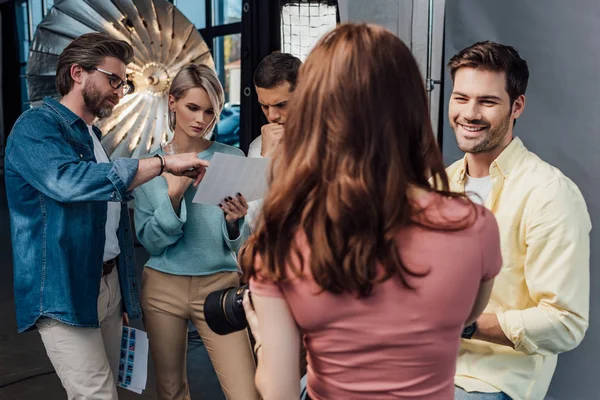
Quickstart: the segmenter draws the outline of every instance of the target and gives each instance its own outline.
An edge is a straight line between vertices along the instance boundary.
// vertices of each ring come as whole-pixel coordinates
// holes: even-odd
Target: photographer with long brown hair
[[[300,70],[297,87],[292,97],[285,136],[273,163],[270,188],[256,231],[241,255],[241,267],[249,274],[253,305],[244,297],[248,321],[255,337],[258,362],[256,384],[264,400],[299,398],[298,350],[302,337],[308,353],[308,393],[311,399],[386,399],[391,398],[448,399],[453,397],[456,360],[462,328],[482,312],[501,264],[497,223],[491,213],[458,194],[450,193],[444,167],[429,120],[428,102],[418,67],[408,48],[393,34],[378,26],[343,24],[320,40]]]

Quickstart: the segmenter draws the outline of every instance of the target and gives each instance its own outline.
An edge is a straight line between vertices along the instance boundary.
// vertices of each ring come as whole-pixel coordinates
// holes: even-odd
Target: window
[[[213,6],[215,11],[213,14],[213,25],[215,26],[236,23],[241,22],[242,12],[242,0],[223,0],[217,1],[213,0]]]
[[[239,147],[239,130],[241,79],[241,30],[242,0],[174,0],[174,5],[199,29],[202,36],[212,50],[212,54],[215,64],[215,68],[225,92],[225,106],[222,113],[220,122],[215,130],[214,140],[227,144]]]
[[[26,76],[27,64],[29,57],[29,49],[37,27],[47,13],[51,10],[54,5],[55,0],[17,0],[15,3],[15,13],[17,20],[17,34],[19,45],[19,53],[21,93],[22,104],[21,106],[23,112],[31,107],[28,96],[28,88]]]
[[[304,61],[307,56],[319,39],[326,33],[335,28],[338,19],[337,16],[338,11],[336,3],[331,1],[305,0],[292,0],[283,3],[281,14],[281,36],[282,52],[290,53]]]
[[[43,17],[48,9],[44,10],[43,8],[44,6],[42,0],[28,0],[30,11],[30,15],[32,19],[32,32],[31,39],[33,39],[33,34],[36,30],[39,23],[42,21]]]
[[[206,0],[173,0],[172,3],[185,15],[188,20],[194,24],[197,29],[202,29],[206,27]]]

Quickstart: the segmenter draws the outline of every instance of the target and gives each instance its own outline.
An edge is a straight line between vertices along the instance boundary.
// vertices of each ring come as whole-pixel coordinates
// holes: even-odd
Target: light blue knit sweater
[[[191,184],[183,196],[179,217],[175,212],[168,197],[166,180],[162,177],[157,177],[134,190],[135,204],[135,228],[137,236],[151,256],[146,265],[156,270],[170,274],[191,276],[208,275],[226,271],[238,271],[236,254],[249,235],[249,230],[244,217],[238,221],[240,234],[237,238],[229,238],[223,211],[217,206],[210,206],[191,202],[197,189]],[[243,152],[236,148],[215,142],[197,157],[210,161],[215,152],[244,156]],[[149,156],[162,152],[158,150]]]

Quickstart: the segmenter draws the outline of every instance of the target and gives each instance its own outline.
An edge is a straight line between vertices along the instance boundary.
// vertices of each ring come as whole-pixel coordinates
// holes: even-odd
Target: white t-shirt
[[[491,176],[487,176],[480,178],[474,178],[467,175],[465,185],[465,191],[470,200],[478,204],[483,205],[488,197],[492,187],[492,183]]]
[[[120,249],[117,234],[117,232],[120,220],[121,204],[120,202],[108,202],[107,215],[107,220],[105,228],[106,240],[104,250],[103,261],[111,260],[119,255]],[[92,139],[94,147],[94,154],[98,163],[108,163],[110,161],[100,142],[93,131],[91,125],[88,125],[88,130]]]
[[[263,203],[262,199],[254,201],[248,203],[248,212],[246,216],[246,221],[251,231],[255,229],[255,225],[258,215],[262,208]],[[260,135],[250,144],[248,152],[248,158],[263,158],[261,154],[262,148],[262,136]]]
[[[249,145],[248,156],[250,158],[263,158],[261,154],[262,148],[262,135],[260,135]]]

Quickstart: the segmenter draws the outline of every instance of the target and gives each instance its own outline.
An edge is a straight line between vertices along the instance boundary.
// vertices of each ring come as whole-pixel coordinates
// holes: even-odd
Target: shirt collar
[[[77,115],[65,106],[58,101],[50,97],[44,97],[44,104],[51,108],[53,110],[69,125],[71,125],[80,119],[85,125],[85,122]]]
[[[510,143],[492,163],[490,166],[490,175],[493,176],[495,168],[502,174],[504,178],[507,178],[516,164],[527,150],[519,137],[515,137]],[[462,183],[466,180],[467,162],[466,154],[462,159],[458,174],[458,183]]]

